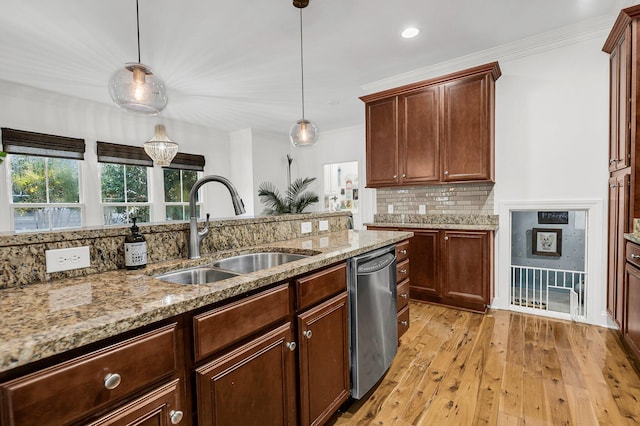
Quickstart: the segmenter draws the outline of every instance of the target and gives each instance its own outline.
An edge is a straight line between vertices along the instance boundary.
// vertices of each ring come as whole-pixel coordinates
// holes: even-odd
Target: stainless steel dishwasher
[[[351,367],[351,398],[360,399],[376,384],[388,369],[397,351],[397,299],[395,246],[392,245],[349,259],[350,331]]]

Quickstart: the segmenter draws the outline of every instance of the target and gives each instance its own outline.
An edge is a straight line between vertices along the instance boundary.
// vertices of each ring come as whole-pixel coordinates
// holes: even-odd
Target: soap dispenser
[[[132,270],[145,268],[147,263],[147,248],[146,241],[143,235],[139,233],[139,229],[136,224],[137,218],[132,218],[133,224],[131,228],[131,235],[128,235],[125,239],[125,268]]]

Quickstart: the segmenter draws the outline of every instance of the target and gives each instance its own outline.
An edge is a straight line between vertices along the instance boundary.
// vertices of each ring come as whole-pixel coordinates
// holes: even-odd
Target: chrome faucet
[[[196,259],[200,258],[200,249],[201,243],[209,231],[209,214],[206,215],[206,220],[205,225],[202,231],[198,231],[198,226],[196,212],[196,196],[199,188],[206,183],[215,181],[223,184],[230,192],[235,213],[237,215],[245,213],[244,204],[236,189],[229,180],[221,176],[213,175],[209,175],[201,178],[195,182],[190,191],[189,196],[190,227],[189,240],[189,259]]]

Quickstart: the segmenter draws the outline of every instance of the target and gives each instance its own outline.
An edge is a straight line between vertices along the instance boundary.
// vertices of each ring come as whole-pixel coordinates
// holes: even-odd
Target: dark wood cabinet
[[[489,237],[489,232],[445,231],[441,231],[443,249],[440,263],[442,267],[442,300],[452,300],[471,309],[484,310],[489,303],[489,284],[491,264]]]
[[[609,179],[608,258],[607,310],[610,317],[620,329],[624,330],[624,318],[623,314],[624,300],[624,293],[625,247],[624,233],[628,233],[630,224],[629,211],[630,185],[630,174],[624,174]]]
[[[399,172],[398,159],[398,101],[396,97],[391,97],[366,104],[366,149],[367,155],[366,164],[367,182],[368,186],[380,187],[394,185],[399,183],[398,176]]]
[[[439,230],[423,230],[413,229],[414,235],[410,240],[410,249],[414,261],[412,265],[410,280],[410,292],[411,298],[422,300],[427,300],[431,297],[438,298],[442,296],[439,272],[439,256],[440,252],[439,247]]]
[[[630,124],[631,96],[630,90],[631,74],[631,27],[627,27],[610,53],[610,126],[609,149],[609,171],[613,172],[630,166],[631,160],[631,128]]]
[[[225,354],[196,370],[197,404],[198,424],[203,425],[219,426],[236,424],[241,425],[269,425],[278,426],[296,423],[295,356],[295,342],[292,324],[288,323],[269,332],[263,334],[237,349]]]
[[[640,269],[637,264],[627,263],[625,270],[625,312],[626,326],[623,332],[624,339],[637,357],[640,358]],[[636,246],[639,252],[640,247]]]
[[[397,290],[397,302],[398,340],[409,329],[409,310],[408,301],[410,296],[411,276],[411,265],[410,258],[413,252],[411,243],[412,239],[401,242],[396,245],[396,258],[397,266],[396,270]]]
[[[323,424],[348,398],[350,394],[349,359],[348,310],[347,293],[345,292],[325,302],[298,315],[298,330],[300,373],[300,425],[314,425]]]
[[[494,93],[495,81],[500,75],[499,63],[495,62],[444,76],[361,97],[365,103],[366,117],[366,137],[367,187],[404,186],[463,181],[494,181]]]
[[[460,79],[443,85],[443,126],[440,139],[441,161],[443,170],[441,180],[446,182],[463,181],[493,181],[494,160],[493,127],[493,78],[488,74],[482,74]]]

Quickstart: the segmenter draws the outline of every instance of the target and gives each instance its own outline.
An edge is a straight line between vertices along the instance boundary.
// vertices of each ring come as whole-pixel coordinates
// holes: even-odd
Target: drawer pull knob
[[[288,342],[287,341],[286,346],[290,351],[294,351],[296,348],[296,342]]]
[[[171,424],[179,424],[183,418],[183,412],[178,410],[172,410],[169,414]]]
[[[611,165],[616,164],[617,160],[615,159],[610,159],[609,164]]]
[[[401,268],[400,273],[405,274],[407,273],[407,270],[406,269],[402,269]]]
[[[446,241],[448,241],[449,237],[447,236],[445,236],[444,239]]]
[[[631,258],[634,259],[640,259],[640,255],[635,254],[631,254]]]
[[[303,335],[308,339],[310,339],[312,336],[312,332],[311,330],[307,330],[303,332]]]
[[[408,294],[406,293],[402,293],[401,296],[402,298],[406,299],[408,298]]]
[[[397,175],[393,175],[393,178],[396,179],[397,177]]]
[[[406,174],[402,174],[402,177],[405,178],[406,178]]]
[[[403,255],[406,255],[407,254],[407,250],[406,249],[402,249],[401,251],[400,249],[400,253]]]
[[[121,381],[121,377],[119,374],[115,373],[108,373],[104,378],[104,385],[106,389],[111,390],[115,389],[116,388],[120,385]]]
[[[402,325],[406,327],[408,325],[408,321],[404,320],[400,322],[401,324]]]

